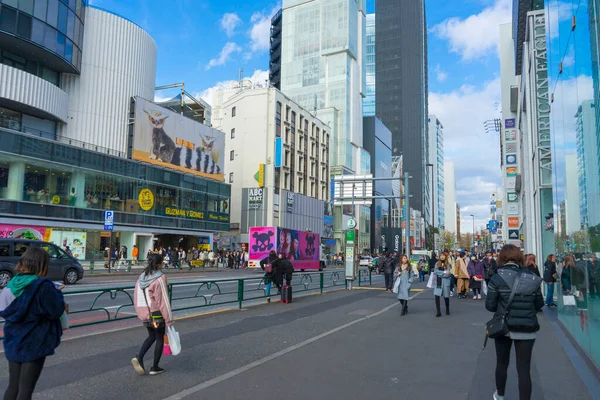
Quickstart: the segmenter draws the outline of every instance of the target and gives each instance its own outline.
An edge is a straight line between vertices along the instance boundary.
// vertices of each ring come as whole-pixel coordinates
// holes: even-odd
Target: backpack
[[[273,268],[271,263],[267,263],[269,264],[266,264],[264,269],[265,273],[270,274],[273,272]]]

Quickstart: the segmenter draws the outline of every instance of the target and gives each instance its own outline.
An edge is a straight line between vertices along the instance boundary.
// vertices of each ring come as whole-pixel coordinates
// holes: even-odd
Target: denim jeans
[[[554,283],[550,284],[547,283],[546,285],[547,289],[546,300],[546,305],[550,305],[554,304],[553,296],[554,292]]]
[[[272,283],[272,282],[269,281],[269,282],[265,284],[266,296],[270,297],[270,291]]]

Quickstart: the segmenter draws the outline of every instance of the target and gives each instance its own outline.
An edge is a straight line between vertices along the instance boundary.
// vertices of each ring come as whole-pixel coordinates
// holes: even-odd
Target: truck
[[[322,270],[324,263],[321,259],[320,254],[321,250],[320,241],[320,235],[312,232],[295,230],[277,227],[268,227],[256,227],[250,228],[249,237],[249,259],[248,266],[251,268],[260,268],[260,261],[268,257],[270,252],[274,251],[278,254],[283,253],[292,263],[295,270],[305,271],[306,270]]]

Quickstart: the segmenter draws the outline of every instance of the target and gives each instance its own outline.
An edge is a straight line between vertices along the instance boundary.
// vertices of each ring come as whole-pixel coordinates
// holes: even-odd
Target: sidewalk
[[[413,292],[416,297],[409,304],[409,315],[402,317],[395,297],[380,290],[342,290],[324,295],[302,297],[291,304],[272,303],[249,308],[179,321],[176,326],[182,337],[183,352],[177,357],[164,357],[161,363],[167,373],[154,377],[136,375],[129,363],[146,336],[145,329],[141,327],[96,336],[65,341],[54,356],[49,358],[39,383],[35,397],[39,399],[63,398],[110,399],[125,397],[152,399],[185,399],[221,400],[277,398],[286,400],[315,399],[381,399],[400,398],[423,399],[491,399],[494,389],[493,375],[495,359],[493,342],[482,352],[484,322],[491,318],[482,301],[451,299],[451,317],[434,318],[434,306],[431,291]],[[535,346],[532,373],[534,384],[534,399],[593,399],[555,335],[550,321],[540,314],[542,327]],[[506,399],[517,399],[514,365],[510,373]],[[0,370],[0,387],[6,387],[7,368]],[[152,357],[148,354],[145,361],[148,368]]]

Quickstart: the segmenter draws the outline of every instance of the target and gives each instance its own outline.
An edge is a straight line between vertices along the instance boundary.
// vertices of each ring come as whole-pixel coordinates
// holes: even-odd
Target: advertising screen
[[[132,158],[144,162],[221,181],[224,181],[224,133],[164,108],[142,98],[136,96]]]
[[[270,251],[274,251],[277,253],[283,253],[293,263],[295,270],[312,269],[318,269],[320,262],[320,235],[315,233],[272,227],[255,227],[250,228],[249,239],[249,255],[251,267],[258,267],[258,261],[262,260],[268,256]]]

